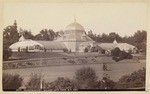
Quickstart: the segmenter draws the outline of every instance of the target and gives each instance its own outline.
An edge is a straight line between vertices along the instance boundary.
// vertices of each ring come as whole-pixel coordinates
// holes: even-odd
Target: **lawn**
[[[125,62],[119,63],[121,62],[115,63],[108,63],[107,66],[110,71],[103,71],[102,67],[102,63],[88,64],[72,65],[53,66],[43,67],[26,68],[18,69],[3,70],[4,73],[19,74],[24,78],[25,84],[28,80],[28,77],[29,79],[31,73],[35,73],[39,74],[41,71],[44,76],[44,80],[45,79],[48,81],[52,81],[56,79],[58,77],[64,77],[73,78],[74,74],[75,76],[75,72],[78,68],[79,69],[83,67],[87,67],[89,66],[93,68],[96,72],[100,80],[102,78],[104,73],[107,73],[110,77],[112,80],[116,81],[123,75],[131,73],[146,66],[145,60],[142,60],[141,63],[131,63]]]
[[[47,53],[43,54],[37,53],[28,53],[23,56],[30,57],[28,60],[29,62],[30,60],[31,59],[37,59],[36,61],[40,63],[39,58],[46,58],[46,60],[49,59],[47,62],[49,63],[49,65],[36,67],[28,67],[24,68],[12,69],[3,70],[3,73],[20,74],[24,79],[25,84],[28,80],[31,74],[31,73],[35,73],[39,74],[41,71],[44,76],[44,79],[49,82],[53,81],[54,80],[58,77],[64,77],[73,78],[75,74],[75,71],[83,67],[89,67],[89,66],[95,69],[96,73],[100,80],[102,78],[104,73],[107,73],[113,81],[118,81],[119,78],[124,75],[129,74],[144,67],[146,67],[146,61],[145,56],[137,55],[132,58],[134,59],[127,59],[116,62],[109,57],[106,56],[101,54],[95,53]],[[83,59],[87,61],[87,63],[79,63],[73,64],[69,63],[68,64],[69,60],[74,60],[72,61],[78,62],[79,59]],[[111,70],[109,71],[103,71],[103,64],[104,62],[107,63],[108,70]],[[17,60],[15,61],[5,61],[4,63],[10,62],[9,63],[15,62],[19,62]],[[138,58],[140,61],[139,63],[137,60]],[[35,56],[33,56],[37,54],[39,55]],[[18,55],[22,55],[20,54],[15,54]],[[63,59],[66,58],[67,58],[67,60]],[[53,60],[52,62],[51,60],[52,58]],[[32,56],[34,58],[31,58]],[[38,60],[37,58],[38,57],[39,57]]]

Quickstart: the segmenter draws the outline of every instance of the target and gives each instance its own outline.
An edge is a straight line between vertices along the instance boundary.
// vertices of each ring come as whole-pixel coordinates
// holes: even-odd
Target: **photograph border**
[[[134,93],[135,94],[146,94],[150,93],[150,81],[147,79],[150,79],[150,66],[149,61],[150,63],[150,58],[147,56],[150,56],[150,47],[149,49],[150,43],[150,32],[149,34],[150,28],[150,0],[106,0],[108,1],[104,0],[1,0],[0,3],[0,28],[1,32],[0,37],[1,37],[0,39],[1,43],[0,41],[0,46],[1,50],[0,48],[1,55],[0,60],[1,60],[0,67],[1,65],[0,71],[1,75],[0,80],[1,80],[0,82],[1,86],[0,84],[0,91],[1,89],[0,93],[3,94],[30,94],[28,93],[33,94],[37,93],[44,94],[51,94],[49,93],[58,94],[58,93],[65,94],[86,94],[84,93],[89,94],[111,94],[115,93],[128,94]],[[146,84],[145,89],[147,90],[143,91],[81,91],[83,92],[79,91],[51,91],[53,92],[49,91],[36,91],[38,92],[33,91],[29,92],[30,91],[25,92],[27,91],[17,91],[9,92],[11,91],[5,92],[2,90],[2,70],[3,72],[2,67],[3,66],[2,64],[3,60],[2,62],[3,50],[2,51],[3,46],[3,25],[4,19],[3,15],[4,11],[4,4],[7,3],[147,3],[147,9],[148,7],[147,15],[148,13],[147,20],[148,18],[147,25],[147,45],[146,62]]]

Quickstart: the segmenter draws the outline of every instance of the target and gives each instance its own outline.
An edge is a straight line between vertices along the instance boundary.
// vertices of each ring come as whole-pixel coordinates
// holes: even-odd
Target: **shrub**
[[[73,60],[68,60],[68,63],[75,64],[75,61]]]
[[[40,90],[41,81],[42,77],[41,75],[35,74],[32,73],[30,76],[30,77],[29,81],[28,81],[26,86],[27,90]]]
[[[120,60],[127,59],[132,59],[132,55],[131,54],[124,51],[121,51],[119,54],[119,56]]]
[[[134,57],[130,54],[132,53],[128,53],[124,51],[120,51],[120,50],[117,46],[115,49],[111,51],[112,59],[116,61],[117,62],[124,59],[132,59]]]
[[[14,75],[10,74],[6,74],[4,73],[2,78],[3,82],[2,81],[3,85],[3,89],[4,91],[7,90],[16,90],[17,89],[22,85],[23,79],[20,75],[16,74]]]
[[[128,55],[127,54],[127,59],[132,59],[134,57],[130,54],[132,53],[127,53]]]
[[[88,62],[87,61],[86,59],[78,59],[78,63],[80,64],[84,64]]]
[[[111,58],[117,62],[120,60],[119,57],[114,56]]]
[[[117,56],[118,57],[120,52],[122,51],[117,47],[111,51],[111,55],[113,56]]]
[[[68,59],[64,57],[63,60],[67,60]]]
[[[143,69],[141,69],[130,74],[122,76],[117,83],[117,88],[125,89],[129,88],[144,87],[145,87],[145,79],[146,71],[144,67]]]
[[[116,83],[112,80],[107,77],[103,77],[102,82],[101,80],[102,87],[101,85],[101,89],[115,89],[115,85]]]
[[[68,49],[63,49],[63,52],[68,52]]]
[[[84,52],[88,52],[88,48],[86,47],[84,50]]]
[[[80,89],[90,89],[94,88],[95,85],[98,77],[96,75],[95,70],[90,67],[84,67],[80,69],[75,72],[75,79]]]
[[[3,48],[3,60],[8,60],[9,58],[12,54],[12,53],[11,49]]]
[[[104,49],[100,51],[102,52],[100,53],[105,54],[105,50]]]
[[[46,87],[46,90],[59,90],[57,89],[62,90],[70,90],[77,89],[77,87],[74,81],[67,78],[59,77],[53,82],[47,83],[45,87]]]

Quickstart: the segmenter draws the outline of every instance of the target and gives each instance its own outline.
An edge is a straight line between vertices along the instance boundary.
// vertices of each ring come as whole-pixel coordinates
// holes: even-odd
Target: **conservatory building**
[[[85,33],[85,31],[82,25],[81,25],[75,21],[74,22],[68,25],[64,31],[64,33],[62,34],[53,41],[39,41],[35,40],[27,39],[24,38],[23,35],[20,37],[19,41],[11,45],[10,48],[13,49],[11,50],[16,52],[20,51],[37,52],[41,51],[44,52],[62,52],[66,50],[66,49],[71,52],[84,52],[85,47],[89,46],[93,46],[94,41],[88,36]]]

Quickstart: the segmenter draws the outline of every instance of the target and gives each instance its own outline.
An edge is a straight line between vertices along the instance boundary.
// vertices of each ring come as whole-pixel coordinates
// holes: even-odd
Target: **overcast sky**
[[[147,4],[145,3],[81,3],[83,4],[77,3],[76,4],[70,3],[8,3],[4,5],[4,27],[11,25],[15,22],[13,21],[17,19],[18,29],[20,28],[24,29],[31,30],[32,34],[38,34],[40,30],[45,29],[53,29],[54,31],[65,30],[66,26],[71,23],[74,22],[74,16],[76,17],[76,21],[81,24],[84,28],[86,32],[90,30],[97,34],[107,33],[107,34],[111,32],[115,32],[122,36],[128,35],[126,36],[132,35],[138,30],[147,30]]]

